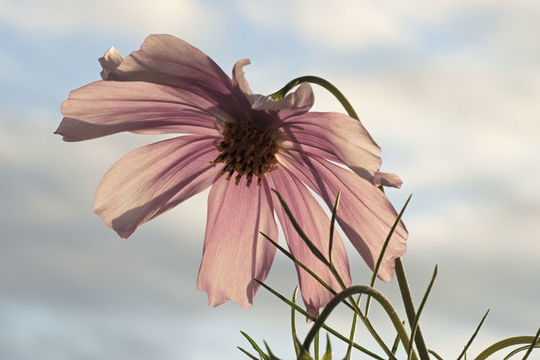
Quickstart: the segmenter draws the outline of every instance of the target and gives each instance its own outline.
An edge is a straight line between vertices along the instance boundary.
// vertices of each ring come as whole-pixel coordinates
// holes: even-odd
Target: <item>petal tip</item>
[[[397,188],[400,189],[403,182],[398,175],[391,173],[376,171],[373,177],[372,181],[375,186],[384,186]]]

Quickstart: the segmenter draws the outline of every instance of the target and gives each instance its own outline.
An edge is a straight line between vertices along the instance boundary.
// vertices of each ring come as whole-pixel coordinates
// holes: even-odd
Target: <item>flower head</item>
[[[380,150],[361,123],[341,113],[309,112],[314,100],[311,87],[304,83],[294,92],[277,101],[251,92],[242,68],[250,62],[245,58],[234,65],[231,79],[204,53],[183,41],[168,35],[152,35],[145,40],[140,50],[124,58],[112,47],[101,60],[103,79],[74,90],[62,104],[63,119],[56,131],[66,141],[80,141],[126,131],[142,134],[178,133],[183,135],[154,143],[137,149],[124,156],[109,169],[97,189],[94,211],[123,238],[129,237],[137,227],[209,187],[208,212],[203,255],[196,288],[207,292],[211,306],[216,306],[230,299],[245,307],[250,305],[259,286],[253,279],[264,281],[273,261],[275,249],[259,232],[277,239],[276,213],[291,253],[307,265],[336,290],[340,286],[321,261],[314,256],[298,235],[270,189],[276,189],[288,204],[306,234],[324,255],[328,252],[329,218],[310,191],[316,193],[330,208],[339,190],[342,195],[337,220],[354,246],[372,270],[396,215],[394,208],[376,185],[400,186],[401,182],[397,176],[380,172]],[[301,269],[297,268],[301,292],[308,311],[314,313],[331,299],[331,294]],[[378,274],[381,279],[389,281],[393,275],[394,259],[405,252],[406,230],[401,223],[390,242]],[[331,254],[336,268],[346,284],[350,284],[349,264],[343,242],[336,232]]]

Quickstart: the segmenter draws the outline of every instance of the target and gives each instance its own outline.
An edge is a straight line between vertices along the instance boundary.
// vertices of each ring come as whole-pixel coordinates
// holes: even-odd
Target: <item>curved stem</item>
[[[305,82],[313,83],[321,86],[331,92],[337,99],[342,105],[350,116],[358,120],[359,120],[358,116],[350,103],[342,93],[332,84],[326,80],[322,78],[315,76],[310,75],[298,77],[292,80],[288,83],[281,89],[274,93],[270,95],[274,100],[278,100],[282,98],[293,88]]]
[[[292,308],[293,308],[308,319],[312,321],[316,322],[317,318],[313,316],[299,306],[288,299],[267,285],[257,279],[253,279],[258,283]],[[349,339],[342,335],[337,331],[327,325],[323,323],[321,326],[323,328],[331,334],[335,336],[349,345]],[[385,360],[378,355],[355,343],[353,343],[353,347],[362,352],[376,359],[381,360]]]
[[[360,317],[367,329],[385,353],[392,358],[391,352],[373,327],[370,322],[361,312],[357,305],[351,297],[351,303],[345,301],[344,303],[352,310],[354,311],[354,320],[356,320],[356,316],[360,316]],[[330,292],[334,295],[338,294],[331,287],[318,276],[304,264],[265,234],[260,232],[263,236],[281,251],[295,263],[307,272]],[[341,278],[333,266],[331,264],[330,269],[344,290],[346,287]],[[349,346],[354,340],[349,340]],[[265,287],[270,288],[261,283]]]
[[[328,304],[321,313],[306,337],[303,344],[303,351],[307,352],[312,341],[316,334],[323,325],[330,314],[338,304],[354,294],[367,294],[369,295],[379,302],[390,318],[402,342],[407,349],[409,345],[409,339],[398,315],[388,299],[381,293],[372,287],[361,285],[350,287],[337,294]],[[413,351],[412,359],[417,359],[416,355]]]
[[[510,346],[525,344],[531,344],[535,340],[535,336],[516,336],[499,341],[490,346],[480,353],[474,360],[484,360],[496,352]]]
[[[281,89],[270,95],[273,99],[278,100],[283,97],[293,88],[304,82],[314,83],[321,86],[333,94],[345,109],[349,116],[359,121],[360,120],[356,112],[350,103],[342,93],[332,84],[326,80],[316,76],[312,76],[308,75],[299,77],[292,80]],[[396,271],[396,276],[403,298],[409,321],[412,327],[415,316],[415,311],[410,292],[404,271],[400,272]],[[429,359],[428,351],[419,326],[418,326],[415,339],[416,346],[422,359]],[[396,258],[396,269],[400,264],[402,269],[403,267],[400,258]]]

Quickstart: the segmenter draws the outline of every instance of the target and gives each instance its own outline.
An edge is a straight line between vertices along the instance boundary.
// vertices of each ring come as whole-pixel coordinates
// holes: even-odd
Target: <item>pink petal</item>
[[[278,171],[271,172],[266,175],[269,179],[269,183],[278,191],[289,207],[293,215],[306,235],[328,260],[330,220],[321,207],[305,186],[284,168],[280,168]],[[276,204],[275,210],[286,237],[288,246],[292,254],[311,269],[323,280],[338,292],[342,290],[338,282],[327,268],[319,259],[315,257],[293,227],[288,217],[280,204]],[[308,312],[312,314],[317,314],[319,308],[324,306],[332,299],[333,295],[304,270],[297,266],[298,279],[304,303]],[[351,283],[348,260],[345,248],[339,234],[335,231],[332,252],[332,261],[347,286]]]
[[[243,70],[243,67],[251,63],[249,59],[241,59],[234,63],[232,81],[233,79],[233,85],[238,87],[247,98],[249,99],[252,92],[246,79],[245,78],[245,74]]]
[[[229,114],[225,113],[207,101],[184,91],[161,85],[141,82],[96,81],[71,92],[68,100],[64,101],[61,109],[64,117],[55,133],[63,135],[65,141],[79,141],[103,136],[122,131],[131,131],[148,134],[169,133],[187,133],[218,136],[221,124],[215,118],[226,120],[230,118]]]
[[[378,186],[383,185],[381,186],[400,188],[402,184],[402,181],[397,174],[376,171],[374,175],[373,182],[374,185]]]
[[[241,59],[234,64],[233,71],[233,84],[238,87],[250,102],[252,109],[266,111],[277,111],[280,119],[284,119],[307,112],[313,106],[314,100],[313,92],[311,86],[307,83],[302,83],[297,90],[287,95],[278,101],[275,101],[268,96],[257,94],[253,94],[245,77],[243,67],[250,64],[250,59]]]
[[[210,137],[190,136],[184,136],[162,141],[136,149],[123,157],[108,170],[97,189],[94,210],[103,220],[107,226],[111,227],[123,238],[129,237],[140,225],[210,186],[221,169],[213,166],[210,162],[217,157],[218,153],[213,144],[216,139]]]
[[[151,35],[147,37],[139,50],[132,53],[124,59],[114,72],[110,73],[109,80],[132,81],[143,81],[175,87],[197,95],[217,105],[226,111],[236,116],[238,111],[249,111],[249,104],[241,92],[233,85],[231,80],[213,60],[201,51],[184,41],[173,36],[161,34],[162,35]]]
[[[374,174],[379,168],[381,163],[380,154],[380,149],[360,122],[344,114],[328,112],[311,112],[286,119],[280,129],[282,141],[280,145],[283,148],[293,149],[304,153],[318,156],[336,162],[343,163],[352,169],[359,175],[371,182]]]
[[[341,190],[341,198],[337,216],[339,224],[349,239],[364,259],[369,267],[373,269],[380,253],[385,240],[397,216],[395,209],[384,194],[375,186],[352,172],[323,159],[313,156],[308,157],[301,153],[293,151],[284,151],[279,153],[278,161],[312,189],[325,201],[328,206],[332,205],[338,190]],[[390,241],[377,276],[384,281],[390,281],[393,275],[395,258],[403,256],[406,249],[407,230],[401,221]]]
[[[260,231],[277,240],[277,229],[273,216],[272,202],[269,187],[264,180],[261,186],[252,185],[248,188],[244,177],[237,186],[232,178],[229,182],[222,177],[212,186],[208,200],[208,213],[204,249],[197,285],[198,289],[207,292],[210,306],[215,307],[230,299],[243,307],[248,307],[252,304],[253,298],[260,285],[252,279],[258,279],[263,282],[269,272],[276,250],[274,246],[260,235]]]
[[[123,58],[119,51],[115,47],[110,47],[104,55],[103,57],[99,58],[99,63],[101,64],[102,68],[101,76],[103,80],[107,80],[110,73],[116,69],[120,64],[122,62]]]

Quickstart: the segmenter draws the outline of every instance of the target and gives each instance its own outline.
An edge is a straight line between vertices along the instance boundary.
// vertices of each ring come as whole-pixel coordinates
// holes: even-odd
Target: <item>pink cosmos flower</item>
[[[324,255],[328,253],[329,219],[310,190],[318,194],[330,208],[339,190],[341,197],[337,220],[347,236],[372,270],[396,215],[394,208],[376,185],[400,186],[401,182],[396,175],[378,172],[380,165],[380,149],[360,122],[340,113],[308,112],[315,100],[309,84],[302,84],[297,90],[278,101],[251,92],[242,69],[250,60],[244,59],[235,63],[231,79],[204,53],[181,40],[169,35],[152,35],[145,40],[141,48],[124,59],[113,47],[101,59],[103,81],[94,82],[71,92],[61,108],[64,117],[55,133],[62,135],[65,141],[80,141],[126,131],[142,134],[178,133],[183,135],[144,146],[127,154],[110,168],[97,188],[94,211],[123,238],[129,237],[139,226],[209,187],[207,222],[203,254],[196,288],[207,292],[211,307],[231,299],[243,307],[249,307],[259,286],[253,279],[264,281],[269,272],[276,250],[259,232],[276,239],[278,235],[274,213],[280,221],[290,252],[307,265],[336,290],[340,289],[330,272],[311,252],[297,234],[271,189],[275,189],[281,194],[307,235]],[[302,297],[309,312],[314,313],[331,299],[331,294],[302,270],[297,268]],[[389,281],[393,276],[394,260],[405,252],[406,230],[401,223],[391,240],[378,274],[382,280]],[[348,286],[351,282],[347,256],[343,242],[336,232],[332,252],[334,265]]]

